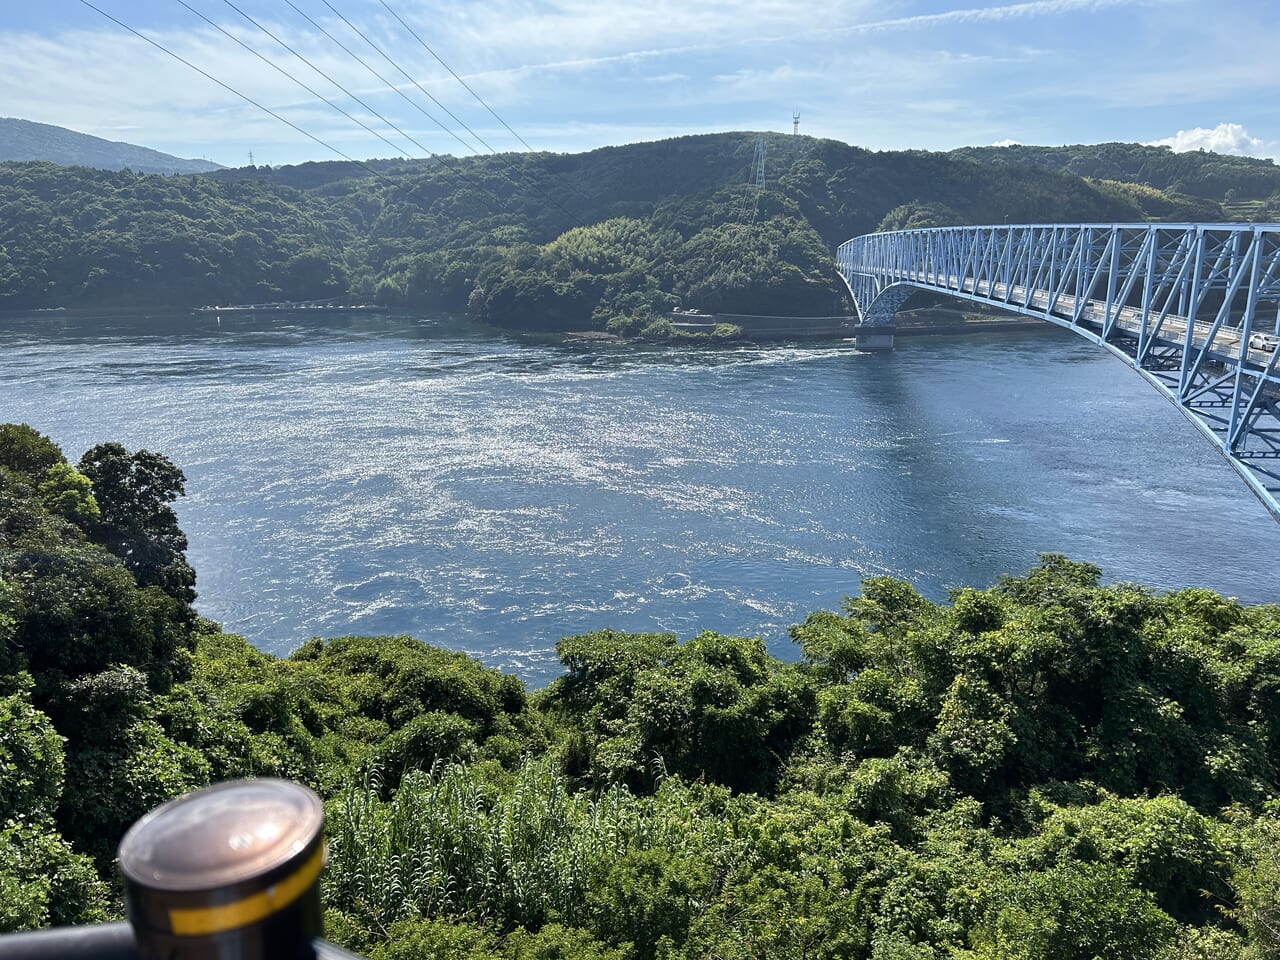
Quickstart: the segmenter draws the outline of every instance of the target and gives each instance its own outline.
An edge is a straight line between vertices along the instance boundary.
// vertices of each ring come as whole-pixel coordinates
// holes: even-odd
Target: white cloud
[[[1006,138],[995,142],[990,145],[994,147],[1007,147],[1021,145],[1021,141]]]
[[[1169,146],[1174,152],[1184,152],[1200,149],[1223,154],[1256,157],[1271,157],[1276,152],[1259,138],[1251,136],[1242,124],[1224,122],[1211,129],[1198,127],[1186,130],[1180,130],[1172,136],[1147,142],[1149,146]]]
[[[853,33],[865,33],[905,29],[928,28],[946,24],[992,23],[1008,20],[1086,12],[1097,12],[1108,8],[1134,5],[1135,0],[1030,0],[1026,2],[984,7],[960,9],[886,19],[834,28],[834,32]]]
[[[847,1],[836,22],[825,22],[819,27],[795,29],[809,19],[811,0],[733,0],[690,4],[685,0],[657,0],[642,6],[615,0],[559,0],[540,10],[520,0],[475,5],[471,0],[454,0],[469,5],[465,21],[476,51],[516,50],[521,56],[534,49],[545,55],[541,61],[474,69],[467,78],[495,80],[503,74],[517,75],[523,83],[536,74],[587,70],[654,59],[720,54],[732,48],[759,48],[830,39],[835,36],[930,30],[951,25],[982,24],[1084,13],[1166,2],[1170,0],[1036,0],[892,18],[875,17],[886,5],[875,0]],[[955,52],[936,54],[962,61],[1022,61],[1043,53],[1023,45],[998,58]],[[673,35],[683,38],[678,46],[667,43]],[[545,56],[556,51],[573,52],[563,57]],[[618,31],[620,21],[627,23],[626,31]]]
[[[815,21],[810,0],[485,0],[387,0],[493,109],[539,149],[582,150],[607,143],[724,129],[791,129],[791,104],[805,104],[803,132],[885,149],[1000,142],[1015,128],[1025,143],[1133,139],[1132,117],[1098,133],[1099,106],[1142,107],[1148,135],[1189,126],[1188,106],[1202,116],[1229,116],[1261,130],[1264,122],[1230,104],[1265,104],[1280,87],[1280,70],[1269,57],[1267,24],[1214,21],[1214,28],[1234,43],[1230,57],[1189,8],[1203,0],[840,0]],[[116,26],[89,19],[87,29],[55,28],[40,36],[0,26],[0,103],[22,104],[25,117],[188,155],[242,164],[251,148],[260,164],[334,158],[328,150]],[[362,101],[354,100],[221,8],[221,0],[189,0],[238,38],[416,156],[428,149],[460,155],[473,151],[438,127],[460,128],[339,21],[317,12],[317,20],[375,67],[385,82],[362,68],[312,25],[288,14],[276,0],[248,0],[248,9],[269,9],[264,25]],[[206,24],[184,13],[148,23],[139,2],[124,18],[149,37],[351,157],[392,156],[396,151]],[[375,0],[345,0],[353,22],[449,109],[498,149],[516,149],[516,143]],[[1131,35],[1160,48],[1158,61],[1145,60],[1146,48],[1127,42],[1120,58],[1102,40]],[[1245,133],[1238,148],[1205,143],[1211,150],[1264,151]],[[1194,49],[1205,67],[1169,59],[1179,49]],[[1242,46],[1235,40],[1245,28],[1260,42]],[[372,111],[401,127],[405,136],[383,126]]]

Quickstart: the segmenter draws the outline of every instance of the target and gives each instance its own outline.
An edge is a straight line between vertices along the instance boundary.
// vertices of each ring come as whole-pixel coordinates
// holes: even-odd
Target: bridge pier
[[[878,325],[870,326],[863,324],[857,330],[854,337],[855,349],[864,352],[879,352],[892,350],[894,346],[894,337],[895,327],[891,325]]]
[[[878,352],[892,350],[894,346],[894,317],[899,308],[918,290],[906,283],[895,283],[882,290],[870,304],[859,303],[861,322],[855,333],[855,348],[867,352]]]

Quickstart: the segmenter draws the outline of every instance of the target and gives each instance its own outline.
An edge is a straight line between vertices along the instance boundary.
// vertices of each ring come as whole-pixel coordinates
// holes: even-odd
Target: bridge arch
[[[860,316],[859,347],[891,348],[893,316],[910,295],[923,290],[1004,309],[1068,328],[1123,360],[1175,405],[1219,451],[1278,521],[1280,517],[1280,224],[1033,224],[934,228],[879,233],[856,237],[839,246],[836,262]]]

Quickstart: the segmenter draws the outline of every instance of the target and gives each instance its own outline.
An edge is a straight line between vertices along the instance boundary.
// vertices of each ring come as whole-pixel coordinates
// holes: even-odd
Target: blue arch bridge
[[[1181,410],[1241,476],[1277,520],[1280,516],[1280,224],[1058,224],[930,228],[872,234],[854,238],[839,246],[836,262],[859,312],[858,347],[871,350],[893,347],[893,315],[913,293],[926,290],[1038,318],[1075,332],[1124,360]]]

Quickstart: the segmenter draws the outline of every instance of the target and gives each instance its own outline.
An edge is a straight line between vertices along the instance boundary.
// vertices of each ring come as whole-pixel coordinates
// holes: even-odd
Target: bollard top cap
[[[164,804],[139,819],[124,836],[118,850],[119,869],[129,881],[151,889],[171,891],[211,891],[249,882],[293,861],[317,840],[323,825],[323,805],[315,793],[300,784],[269,778],[228,782],[205,788]]]

